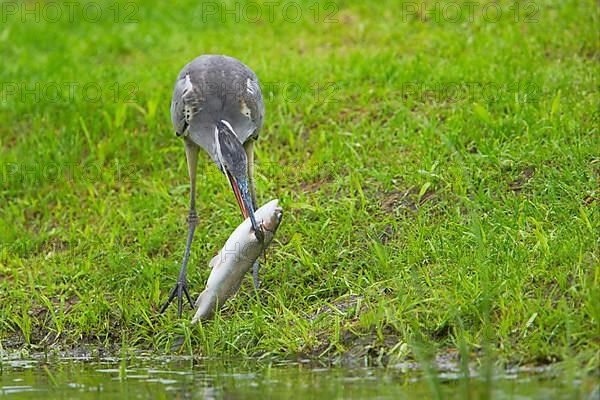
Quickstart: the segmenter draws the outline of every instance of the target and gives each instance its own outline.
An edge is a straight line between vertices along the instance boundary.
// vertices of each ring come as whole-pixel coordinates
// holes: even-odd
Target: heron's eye
[[[244,100],[241,100],[240,105],[240,109],[241,113],[247,117],[247,118],[251,118],[251,111],[248,107]]]

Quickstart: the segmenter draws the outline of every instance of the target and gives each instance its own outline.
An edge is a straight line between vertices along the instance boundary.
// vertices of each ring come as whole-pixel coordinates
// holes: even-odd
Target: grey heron
[[[194,59],[181,70],[176,81],[170,109],[173,126],[177,135],[183,138],[190,182],[190,203],[187,221],[188,231],[185,251],[177,282],[160,310],[161,314],[177,295],[178,301],[178,316],[181,316],[185,296],[193,309],[193,303],[187,287],[187,268],[193,236],[198,220],[196,209],[196,182],[198,155],[200,148],[206,152],[229,181],[239,207],[244,218],[250,218],[253,229],[260,242],[264,239],[262,229],[253,212],[257,209],[256,191],[253,173],[254,165],[254,143],[263,124],[264,104],[257,76],[253,71],[237,59],[221,55],[203,55]],[[259,265],[257,260],[252,269],[255,289],[259,286],[258,276]]]

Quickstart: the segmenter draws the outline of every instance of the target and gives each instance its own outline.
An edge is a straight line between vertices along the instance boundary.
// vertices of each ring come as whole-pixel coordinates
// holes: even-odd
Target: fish
[[[198,297],[195,303],[196,312],[192,319],[192,323],[211,319],[216,311],[224,305],[226,301],[232,297],[238,292],[243,278],[261,254],[271,242],[281,222],[283,214],[282,208],[278,206],[278,200],[274,199],[255,211],[255,217],[257,221],[261,221],[260,225],[264,235],[263,243],[260,243],[255,234],[249,217],[240,224],[229,237],[224,246],[216,256],[212,258],[209,264],[212,269],[206,284],[206,288]]]

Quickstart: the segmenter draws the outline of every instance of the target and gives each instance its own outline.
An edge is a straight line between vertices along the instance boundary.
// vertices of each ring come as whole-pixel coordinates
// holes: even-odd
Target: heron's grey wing
[[[202,104],[203,100],[202,95],[198,89],[192,83],[188,73],[180,75],[177,79],[171,104],[171,115],[173,126],[178,136],[187,136],[188,132],[188,128],[195,115],[202,110]]]

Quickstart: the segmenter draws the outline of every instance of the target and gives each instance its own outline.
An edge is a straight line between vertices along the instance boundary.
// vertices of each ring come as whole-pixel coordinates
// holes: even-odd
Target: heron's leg
[[[164,312],[172,300],[177,296],[178,300],[178,317],[181,317],[183,306],[184,294],[193,310],[193,302],[188,290],[187,279],[187,266],[194,234],[198,219],[197,217],[195,204],[196,196],[196,178],[198,153],[199,149],[196,145],[186,142],[185,148],[190,180],[190,208],[187,220],[188,224],[188,232],[184,256],[181,268],[178,276],[177,283],[171,292],[168,299],[160,309],[160,313]]]
[[[254,145],[254,140],[251,139],[244,143],[244,148],[247,156],[248,164],[248,180],[250,192],[252,199],[254,209],[257,210],[258,206],[256,192],[254,176],[254,153],[253,149]],[[258,275],[259,274],[260,266],[258,259],[254,262],[252,270],[253,280],[255,290],[259,290],[260,283]]]
[[[255,291],[259,289],[260,285],[259,276],[258,276],[260,268],[260,265],[258,259],[254,261],[252,272],[254,287]]]

